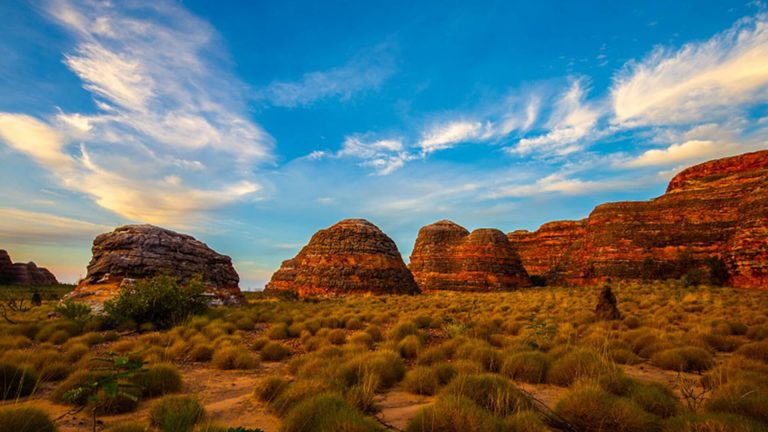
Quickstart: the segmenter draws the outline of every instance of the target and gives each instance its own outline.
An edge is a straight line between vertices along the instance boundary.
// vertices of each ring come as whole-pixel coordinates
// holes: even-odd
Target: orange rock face
[[[422,291],[452,290],[459,291],[477,291],[482,292],[508,290],[530,285],[530,281],[518,255],[502,231],[494,229],[480,229],[470,232],[453,222],[443,220],[420,229],[410,260],[409,268]]]
[[[595,283],[608,278],[621,279],[661,279],[678,277],[691,268],[707,269],[714,261],[723,263],[732,286],[750,288],[768,288],[768,150],[708,162],[686,169],[672,179],[665,194],[653,200],[642,202],[619,202],[600,205],[584,221],[548,223],[535,232],[516,231],[508,234],[509,240],[516,246],[529,273],[546,278],[549,283],[562,283],[579,285]]]
[[[314,234],[307,245],[294,258],[284,261],[280,269],[274,273],[266,288],[267,292],[293,291],[301,297],[310,296],[340,296],[348,294],[414,294],[420,292],[413,277],[406,267],[394,242],[376,226],[364,219],[347,219]]]

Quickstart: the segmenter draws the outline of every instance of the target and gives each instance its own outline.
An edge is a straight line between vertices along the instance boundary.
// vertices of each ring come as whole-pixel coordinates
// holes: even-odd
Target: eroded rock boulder
[[[100,235],[95,238],[92,249],[92,258],[88,266],[87,275],[68,296],[95,305],[99,305],[117,295],[121,286],[137,280],[163,274],[174,276],[183,283],[198,275],[202,277],[212,304],[238,304],[243,302],[244,298],[239,288],[239,277],[232,264],[230,257],[215,252],[204,243],[190,236],[152,225],[128,225]]]
[[[448,220],[442,220],[420,229],[410,260],[409,268],[422,291],[452,290],[457,291],[494,291],[509,290],[530,285],[530,281],[518,255],[503,232],[495,229],[478,229],[470,233],[464,228]]]
[[[312,296],[340,296],[348,294],[414,294],[420,292],[413,277],[406,267],[395,243],[375,225],[364,219],[346,219],[328,228],[318,231],[294,258],[284,261],[280,269],[274,273],[266,288],[267,293],[284,291],[296,293],[299,297]]]
[[[760,151],[703,163],[684,170],[671,180],[665,194],[651,201],[607,203],[599,206],[584,220],[544,225],[535,232],[512,232],[508,236],[519,252],[529,274],[547,278],[548,284],[588,285],[608,280],[680,278],[691,270],[707,273],[713,268],[726,267],[728,284],[745,288],[768,288],[768,151]]]
[[[13,263],[8,253],[4,250],[0,250],[0,284],[11,285],[54,285],[59,283],[56,278],[50,271],[45,268],[39,267],[33,262],[25,263]]]

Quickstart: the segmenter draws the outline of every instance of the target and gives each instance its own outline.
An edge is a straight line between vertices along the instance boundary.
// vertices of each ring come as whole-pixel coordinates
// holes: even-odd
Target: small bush
[[[162,432],[184,432],[191,431],[195,424],[205,417],[205,409],[196,397],[184,395],[170,395],[163,397],[155,402],[150,409],[150,418],[152,425],[157,426]]]
[[[446,386],[442,394],[464,397],[473,401],[479,406],[498,416],[506,416],[532,407],[531,400],[509,381],[497,375],[489,374],[479,375],[459,376]]]
[[[711,354],[706,350],[696,347],[689,346],[669,349],[657,353],[651,358],[652,363],[663,369],[676,371],[691,372],[699,372],[706,371],[714,365],[714,360]]]
[[[646,412],[630,400],[616,396],[594,387],[582,387],[571,390],[556,404],[555,412],[567,422],[580,431],[601,431],[634,432],[657,431],[661,428],[660,420],[655,416]]]
[[[533,411],[522,411],[504,419],[505,429],[508,432],[549,432],[551,429],[546,426],[546,425],[537,413]]]
[[[399,342],[397,346],[398,351],[401,356],[406,359],[412,359],[416,358],[419,353],[421,349],[421,341],[418,336],[414,335],[408,335]]]
[[[12,432],[56,432],[56,427],[45,412],[39,409],[30,407],[7,407],[0,409],[0,430]]]
[[[499,432],[506,430],[502,421],[495,417],[468,398],[452,395],[438,398],[435,403],[424,408],[413,417],[406,428],[406,432],[466,432],[470,431]]]
[[[258,382],[254,390],[254,395],[261,401],[269,403],[279,396],[290,384],[285,378],[274,376],[264,378]]]
[[[430,365],[435,363],[442,362],[448,360],[448,356],[445,348],[441,346],[435,346],[424,349],[420,352],[417,359],[417,364],[424,365]]]
[[[378,423],[362,414],[338,394],[326,393],[317,395],[302,402],[290,410],[284,421],[282,431],[287,432],[334,432],[338,431],[361,432],[376,432],[385,430]]]
[[[144,372],[139,373],[134,376],[132,381],[141,388],[143,397],[154,397],[164,395],[170,393],[175,393],[180,391],[182,387],[182,376],[178,369],[172,364],[159,364],[149,368]]]
[[[227,346],[217,350],[212,357],[211,363],[213,367],[224,370],[241,369],[253,369],[259,366],[259,360],[253,356],[251,352],[245,348],[232,346]]]
[[[768,423],[768,387],[757,384],[751,381],[743,380],[735,380],[724,385],[716,390],[713,394],[711,399],[706,403],[705,407],[708,411],[729,414],[735,414],[750,418],[763,423]]]
[[[294,407],[304,400],[317,395],[331,390],[331,385],[325,381],[314,379],[294,381],[285,389],[278,394],[271,402],[269,406],[274,413],[280,416],[284,416]]]
[[[584,378],[594,378],[609,371],[610,367],[603,362],[594,351],[580,349],[569,352],[552,363],[547,376],[547,381],[554,384],[562,386],[569,386],[574,383],[577,379]]]
[[[419,336],[420,334],[417,326],[412,322],[404,322],[394,325],[389,333],[389,339],[399,342],[407,336],[412,335]]]
[[[13,399],[30,395],[35,390],[39,377],[33,372],[26,368],[20,367],[10,363],[0,363],[0,400],[4,400]]]
[[[328,341],[335,345],[342,345],[346,343],[346,332],[341,329],[333,329],[328,333],[327,337]]]
[[[270,342],[261,349],[260,352],[261,359],[265,361],[279,361],[285,359],[291,355],[290,349],[281,343],[275,342]]]
[[[44,365],[40,373],[41,380],[48,381],[59,381],[67,377],[71,372],[72,368],[69,363],[61,361],[55,361]]]
[[[213,346],[209,344],[202,344],[198,345],[194,345],[190,352],[190,359],[194,361],[203,362],[211,360],[215,350]]]
[[[761,361],[768,364],[768,341],[764,341],[762,342],[757,342],[746,344],[740,347],[736,352],[738,354],[748,358]]]
[[[288,326],[284,323],[274,325],[268,330],[267,335],[268,338],[274,340],[283,340],[289,338],[288,330]]]
[[[541,383],[545,380],[551,361],[547,354],[535,351],[523,352],[511,355],[502,362],[501,373],[514,380],[532,383]]]
[[[664,426],[664,432],[763,432],[766,430],[765,426],[746,418],[737,415],[714,413],[704,413],[700,414],[693,414],[676,417],[669,419]]]
[[[365,375],[369,373],[376,375],[379,380],[379,391],[388,388],[402,380],[405,374],[405,366],[402,359],[398,355],[393,352],[388,351],[367,353],[356,356],[344,363],[338,372],[342,382],[348,387],[360,382]]]
[[[440,378],[434,368],[426,366],[417,366],[406,373],[403,383],[403,386],[411,393],[426,395],[431,395],[435,394],[440,385]]]
[[[191,315],[202,314],[207,308],[207,299],[204,293],[205,289],[202,279],[198,277],[188,283],[180,284],[176,278],[165,275],[160,275],[152,278],[141,280],[122,288],[115,299],[105,302],[104,310],[110,322],[114,325],[119,325],[126,322],[132,322],[138,324],[151,323],[158,328],[169,328],[180,323]]]

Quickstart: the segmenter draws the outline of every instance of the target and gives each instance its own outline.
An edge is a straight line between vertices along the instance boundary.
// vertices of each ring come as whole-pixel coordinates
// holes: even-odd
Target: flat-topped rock
[[[364,219],[346,219],[328,228],[318,231],[294,258],[284,261],[280,269],[274,273],[266,288],[267,292],[290,291],[302,296],[338,296],[350,294],[412,294],[420,292],[404,263],[395,243],[375,225]]]
[[[239,288],[239,277],[232,264],[230,257],[215,252],[204,243],[188,235],[151,225],[127,225],[97,236],[93,242],[92,255],[86,276],[69,296],[95,304],[99,304],[115,296],[123,284],[161,274],[171,275],[179,279],[182,283],[200,275],[204,282],[214,304],[238,304],[245,300]]]
[[[418,235],[410,260],[409,268],[422,291],[450,290],[457,291],[492,291],[509,290],[530,285],[528,276],[517,253],[504,233],[496,229],[478,229],[472,232],[450,221],[442,220],[421,228]]]

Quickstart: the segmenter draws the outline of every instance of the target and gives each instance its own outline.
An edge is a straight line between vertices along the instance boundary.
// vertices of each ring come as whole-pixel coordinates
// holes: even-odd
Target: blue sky
[[[233,258],[244,288],[260,288],[282,261],[294,255],[315,231],[348,217],[366,217],[393,237],[407,260],[419,227],[446,217],[469,228],[533,229],[550,220],[585,218],[594,206],[605,201],[647,199],[662,194],[668,180],[681,168],[700,161],[768,147],[768,16],[761,2],[507,2],[211,2],[207,1],[105,2],[66,0],[32,2],[13,0],[0,2],[3,33],[0,51],[0,244],[18,261],[33,260],[52,269],[61,280],[74,281],[85,273],[93,236],[126,223],[151,223],[190,233]]]

